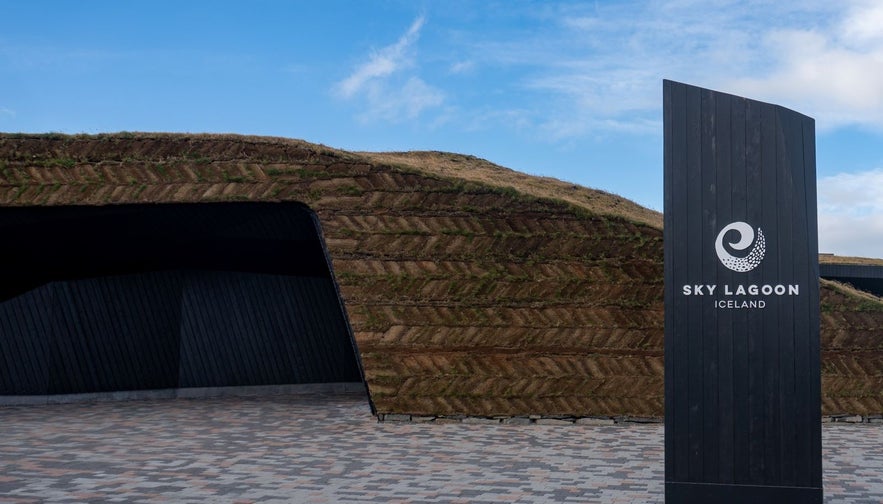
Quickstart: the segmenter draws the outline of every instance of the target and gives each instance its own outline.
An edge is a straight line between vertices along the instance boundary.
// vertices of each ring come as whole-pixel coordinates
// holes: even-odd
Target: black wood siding
[[[0,395],[48,394],[190,387],[361,381],[354,345],[311,212],[299,204],[254,204],[171,205],[102,207],[0,208],[0,228],[8,245],[0,275],[0,282],[5,281],[5,301],[0,302]]]
[[[820,264],[820,276],[823,278],[837,281],[849,284],[861,290],[872,293],[877,296],[883,297],[883,266],[869,265],[829,264]]]
[[[821,502],[821,468],[819,307],[815,178],[814,120],[785,108],[665,80],[664,87],[665,169],[665,437],[667,502]],[[766,252],[759,266],[745,273],[724,268],[715,251],[716,236],[732,222],[746,222],[766,235]],[[799,285],[799,295],[741,296],[723,294],[726,285],[734,293],[739,285]],[[764,301],[765,308],[720,308],[717,301]],[[714,293],[684,295],[684,285],[717,285]]]

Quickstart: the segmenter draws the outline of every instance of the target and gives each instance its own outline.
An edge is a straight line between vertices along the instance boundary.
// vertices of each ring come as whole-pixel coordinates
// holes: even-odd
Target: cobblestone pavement
[[[377,423],[363,396],[315,396],[289,395],[242,398],[151,400],[56,405],[0,407],[0,502],[127,502],[224,503],[269,502],[495,503],[508,502],[663,503],[663,442],[661,425],[567,426]],[[824,426],[826,503],[883,503],[883,425],[828,425]]]

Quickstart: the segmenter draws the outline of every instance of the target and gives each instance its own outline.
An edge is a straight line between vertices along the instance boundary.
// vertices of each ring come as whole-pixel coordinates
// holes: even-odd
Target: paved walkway
[[[342,502],[419,503],[663,503],[663,442],[661,425],[569,426],[376,423],[363,396],[285,396],[251,398],[176,399],[55,405],[0,407],[0,502],[117,502],[232,503],[260,502],[333,503]],[[825,425],[824,438],[826,503],[882,503],[883,495],[883,425]]]

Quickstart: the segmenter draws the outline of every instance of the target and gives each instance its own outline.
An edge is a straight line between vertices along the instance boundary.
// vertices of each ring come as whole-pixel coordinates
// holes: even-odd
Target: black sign
[[[815,145],[814,120],[787,108],[664,80],[665,288],[665,471],[666,503],[822,503],[818,255],[816,212]]]

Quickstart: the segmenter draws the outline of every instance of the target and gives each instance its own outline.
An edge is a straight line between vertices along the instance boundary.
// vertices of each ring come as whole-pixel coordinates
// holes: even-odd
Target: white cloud
[[[725,0],[716,7],[722,7],[706,22],[693,18],[682,10],[673,11],[684,16],[670,31],[683,33],[694,42],[680,45],[656,33],[648,37],[656,40],[661,48],[648,53],[674,63],[668,76],[700,85],[783,105],[814,117],[820,130],[829,130],[849,124],[883,129],[883,29],[883,4],[876,0],[847,0],[839,2],[729,2]],[[681,7],[692,7],[688,0]]]
[[[775,70],[760,76],[735,79],[732,84],[736,92],[788,105],[816,118],[821,129],[831,129],[842,125],[855,124],[883,128],[883,38],[875,40],[862,36],[862,41],[871,42],[858,49],[849,45],[835,33],[804,30],[775,31],[767,35],[766,47],[776,54]],[[847,27],[839,31],[846,35],[851,28]]]
[[[818,130],[828,130],[849,124],[883,129],[883,4],[877,0],[778,2],[761,0],[669,1],[632,0],[628,2],[583,4],[566,3],[546,4],[535,12],[540,28],[506,40],[495,39],[476,44],[470,59],[483,67],[496,65],[524,69],[516,83],[534,93],[548,120],[537,121],[550,130],[560,124],[559,138],[594,134],[610,122],[625,130],[648,132],[647,125],[657,126],[661,117],[661,82],[664,77],[784,105],[816,118]]]
[[[539,28],[531,32],[516,33],[510,40],[493,40],[477,44],[472,58],[484,67],[502,66],[511,69],[519,69],[520,76],[515,85],[527,90],[535,100],[536,123],[545,137],[555,141],[604,134],[612,127],[616,132],[647,133],[661,131],[661,82],[663,78],[675,78],[696,83],[696,75],[706,73],[717,75],[716,69],[742,60],[728,57],[753,39],[744,31],[744,23],[734,23],[733,16],[725,17],[714,8],[636,0],[632,2],[583,4],[546,4],[535,13]]]
[[[869,46],[879,48],[879,44],[883,42],[883,32],[881,28],[883,24],[883,5],[876,0],[854,3],[841,25],[843,40],[855,47]]]
[[[391,89],[383,83],[371,83],[366,86],[365,93],[367,99],[366,110],[360,117],[364,122],[379,119],[395,122],[403,119],[411,120],[417,118],[424,110],[441,105],[445,99],[442,92],[430,86],[417,77],[409,77],[401,86],[394,90]]]
[[[459,61],[452,64],[449,68],[449,73],[454,74],[461,74],[469,72],[475,68],[475,62],[470,60],[465,61]]]
[[[659,92],[650,92],[643,83],[657,80],[645,69],[611,69],[604,74],[576,65],[569,73],[539,77],[526,82],[527,87],[544,92],[551,92],[564,97],[555,114],[540,121],[541,128],[547,137],[555,140],[605,132],[645,133],[661,131],[661,118],[652,117],[652,112],[659,107]]]
[[[570,28],[573,28],[581,30],[593,30],[603,28],[603,22],[598,17],[584,16],[578,16],[574,17],[564,17],[562,20],[562,24]]]
[[[445,93],[427,83],[417,75],[405,71],[415,67],[413,48],[419,38],[420,32],[425,22],[425,18],[421,16],[414,21],[405,33],[394,43],[371,54],[367,61],[357,66],[353,72],[334,86],[334,93],[342,99],[357,99],[363,102],[364,111],[359,116],[361,120],[368,122],[379,119],[392,122],[415,119],[425,110],[442,105]]]
[[[4,118],[5,117],[10,118],[14,118],[16,115],[15,111],[4,107],[0,107],[0,118]]]
[[[337,89],[341,95],[348,98],[361,91],[365,85],[373,80],[388,76],[405,66],[409,64],[409,57],[408,50],[417,40],[425,19],[421,16],[414,21],[405,34],[401,36],[397,42],[371,54],[368,61],[358,66],[355,71],[337,85]]]
[[[818,179],[818,188],[819,249],[823,252],[829,252],[841,255],[883,258],[883,169],[855,173],[843,173]]]

